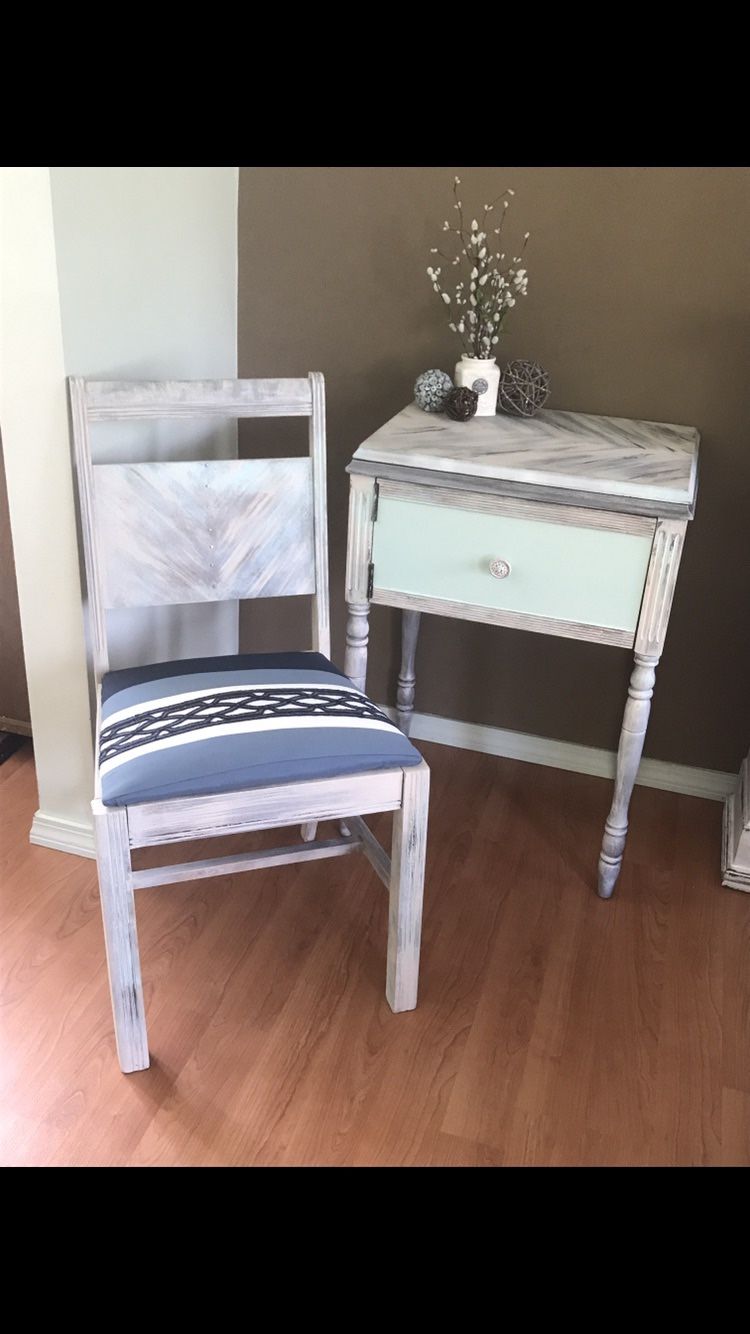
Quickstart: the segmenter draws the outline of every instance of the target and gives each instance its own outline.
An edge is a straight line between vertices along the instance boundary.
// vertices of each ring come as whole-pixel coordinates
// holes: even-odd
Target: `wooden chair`
[[[430,770],[405,737],[330,662],[324,385],[322,374],[313,373],[306,379],[163,382],[69,381],[97,693],[95,823],[98,873],[117,1049],[123,1072],[145,1069],[149,1059],[134,902],[136,888],[362,851],[389,890],[386,998],[395,1013],[416,1006]],[[112,607],[175,604],[280,595],[312,595],[312,652],[197,659],[109,673],[106,613]],[[89,423],[144,418],[309,417],[309,455],[300,458],[107,465],[92,464]],[[300,824],[304,842],[277,849],[133,871],[130,848]],[[362,818],[365,813],[394,811],[392,855],[389,859]],[[339,837],[317,840],[317,821],[337,820]]]

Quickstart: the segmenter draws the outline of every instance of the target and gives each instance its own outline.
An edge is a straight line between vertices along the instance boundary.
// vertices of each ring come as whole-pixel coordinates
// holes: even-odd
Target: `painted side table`
[[[454,424],[446,416],[425,414],[412,403],[359,446],[351,462],[347,571],[347,674],[364,690],[370,603],[403,609],[402,661],[397,702],[400,725],[407,732],[414,706],[416,645],[422,611],[634,649],[635,657],[620,739],[613,801],[606,824],[599,864],[598,893],[606,898],[612,894],[624,856],[629,802],[643,748],[657,666],[662,652],[687,524],[696,504],[699,433],[691,427],[544,410],[530,421],[501,415]]]

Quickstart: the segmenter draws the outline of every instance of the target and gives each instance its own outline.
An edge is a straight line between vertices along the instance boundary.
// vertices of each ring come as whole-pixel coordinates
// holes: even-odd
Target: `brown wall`
[[[703,434],[698,512],[689,532],[646,748],[652,758],[735,771],[750,742],[750,212],[750,170],[725,168],[242,168],[240,175],[239,254],[239,373],[244,376],[325,373],[328,399],[330,532],[334,659],[343,663],[347,464],[357,444],[411,399],[414,376],[430,366],[451,370],[460,351],[424,272],[443,219],[449,215],[452,176],[461,175],[463,199],[472,210],[510,185],[517,192],[508,222],[532,233],[528,251],[529,295],[511,314],[497,360],[523,356],[543,362],[552,376],[550,407],[692,424]],[[610,748],[616,745],[631,656],[625,651],[435,618],[424,618],[417,667],[418,710]],[[244,609],[242,640],[245,648],[307,644],[307,619],[296,601]],[[397,612],[373,608],[368,691],[377,700],[393,702],[398,650]],[[242,437],[243,452],[281,452],[300,437],[299,425],[248,423]]]

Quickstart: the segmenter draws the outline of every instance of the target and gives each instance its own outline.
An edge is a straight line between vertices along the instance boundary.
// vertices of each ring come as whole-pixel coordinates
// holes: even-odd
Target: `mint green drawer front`
[[[438,506],[381,496],[373,537],[374,589],[422,596],[595,626],[632,631],[636,628],[652,543],[651,537],[591,527],[579,527]],[[495,558],[509,562],[512,571],[501,580],[490,574],[489,565]]]

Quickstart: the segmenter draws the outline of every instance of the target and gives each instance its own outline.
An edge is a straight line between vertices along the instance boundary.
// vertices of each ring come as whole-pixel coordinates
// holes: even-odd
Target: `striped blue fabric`
[[[177,661],[107,673],[103,680],[99,762],[103,804],[115,806],[179,796],[196,796],[296,781],[420,764],[420,755],[398,728],[322,654],[300,653],[238,655]]]

